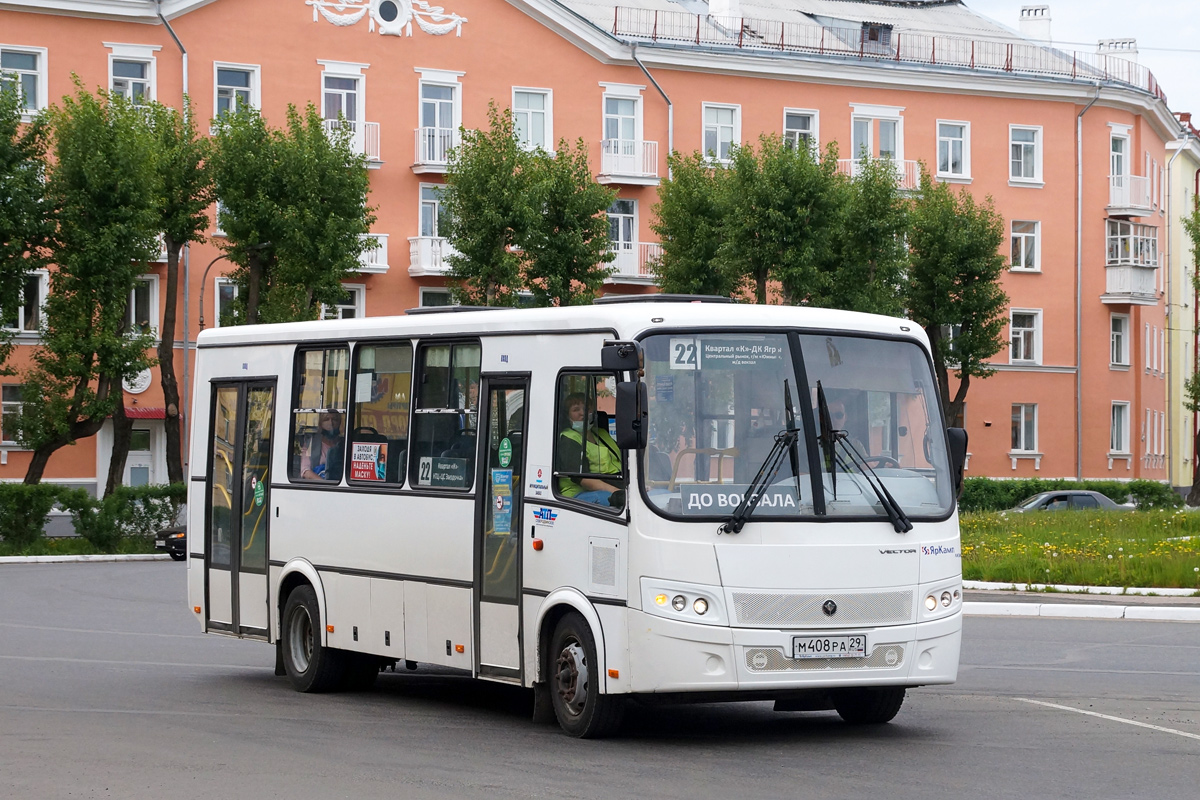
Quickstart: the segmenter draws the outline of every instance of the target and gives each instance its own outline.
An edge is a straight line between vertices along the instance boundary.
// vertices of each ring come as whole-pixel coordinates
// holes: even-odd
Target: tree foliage
[[[662,256],[654,265],[660,288],[666,293],[731,296],[738,291],[739,279],[737,272],[727,274],[717,260],[717,253],[722,241],[726,197],[723,182],[727,175],[725,170],[716,168],[699,151],[688,155],[673,153],[667,158],[672,178],[661,183],[651,228],[661,241]]]
[[[220,226],[225,235],[222,247],[235,268],[230,275],[239,288],[238,301],[247,324],[316,318],[321,305],[334,305],[345,295],[340,281],[360,269],[359,256],[374,243],[362,238],[376,220],[367,201],[369,185],[365,156],[352,151],[352,133],[348,126],[334,126],[331,132],[312,103],[302,112],[289,105],[284,129],[271,129],[257,110],[245,108],[219,119],[212,158],[215,192],[220,202]]]
[[[911,320],[922,326],[930,339],[947,425],[953,425],[960,415],[972,377],[985,378],[994,373],[986,361],[1004,347],[1003,335],[1008,299],[999,282],[1007,266],[999,250],[1005,237],[1003,220],[995,210],[991,198],[979,204],[967,190],[956,191],[948,184],[933,181],[927,171],[922,171],[920,191],[913,205],[908,241],[912,252],[905,298]],[[952,369],[959,383],[954,398],[949,397],[948,372]]]
[[[118,97],[88,94],[78,83],[76,93],[48,112],[54,134],[53,159],[46,186],[55,231],[49,255],[54,264],[45,311],[41,345],[34,350],[31,367],[24,373],[23,406],[16,423],[16,440],[34,452],[25,482],[38,483],[50,456],[61,447],[95,434],[123,400],[121,382],[151,365],[151,334],[126,330],[126,314],[134,282],[158,251],[157,197],[161,191],[155,148],[142,111]]]
[[[49,130],[45,115],[39,115],[27,124],[22,122],[22,102],[20,93],[10,88],[0,88],[0,318],[0,374],[12,374],[3,367],[13,347],[11,324],[24,299],[25,280],[31,272],[46,265],[47,248],[53,229],[43,182]]]

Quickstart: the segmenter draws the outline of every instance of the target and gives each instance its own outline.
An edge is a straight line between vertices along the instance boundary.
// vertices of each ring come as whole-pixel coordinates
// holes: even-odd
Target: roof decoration
[[[469,20],[454,13],[447,13],[441,6],[433,6],[424,0],[305,0],[305,5],[313,6],[313,21],[317,23],[321,17],[337,27],[348,27],[359,23],[364,17],[368,17],[368,30],[373,33],[378,25],[379,35],[412,36],[412,25],[414,21],[423,32],[432,35],[445,35],[453,31],[460,37],[462,25]]]

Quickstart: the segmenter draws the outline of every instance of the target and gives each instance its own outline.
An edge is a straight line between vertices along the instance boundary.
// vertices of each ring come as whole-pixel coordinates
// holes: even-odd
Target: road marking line
[[[1096,717],[1107,720],[1174,734],[1193,739],[1200,740],[1200,734],[1190,733],[1160,726],[1076,708],[1047,702],[1023,698],[1013,698],[1018,701]]]
[[[1013,665],[995,665],[961,664],[960,668],[987,670],[1037,671],[1095,674],[1150,675],[1194,677],[1200,676],[1200,672],[1175,672],[1165,671],[1102,669]]]
[[[141,661],[131,660],[127,661],[68,657],[33,656],[0,655],[0,660],[39,662],[52,662],[117,666],[141,666],[177,668],[186,669],[205,669],[262,671],[271,668],[265,665],[259,666],[228,664],[193,664],[173,662]]]

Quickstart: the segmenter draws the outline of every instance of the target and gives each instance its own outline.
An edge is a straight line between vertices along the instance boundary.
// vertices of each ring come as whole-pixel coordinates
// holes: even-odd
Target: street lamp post
[[[214,258],[207,266],[203,274],[200,292],[199,329],[201,331],[205,330],[204,312],[205,308],[204,303],[204,295],[207,282],[207,278],[210,270],[217,262],[223,259],[227,259],[232,251],[227,251]],[[245,252],[251,252],[263,250],[272,246],[270,242],[264,242],[244,248]]]

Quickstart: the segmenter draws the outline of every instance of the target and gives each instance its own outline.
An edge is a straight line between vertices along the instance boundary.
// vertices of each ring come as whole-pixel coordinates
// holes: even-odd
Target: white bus
[[[885,723],[895,716],[909,687],[954,682],[958,668],[962,609],[959,529],[955,504],[966,447],[965,432],[945,429],[926,336],[907,320],[827,310],[682,301],[658,295],[563,309],[483,310],[206,330],[198,337],[189,501],[189,602],[203,631],[276,643],[278,668],[301,692],[369,687],[384,666],[431,664],[533,689],[535,715],[556,720],[572,736],[593,737],[615,730],[626,701],[775,700],[777,710],[835,710],[850,723]]]

